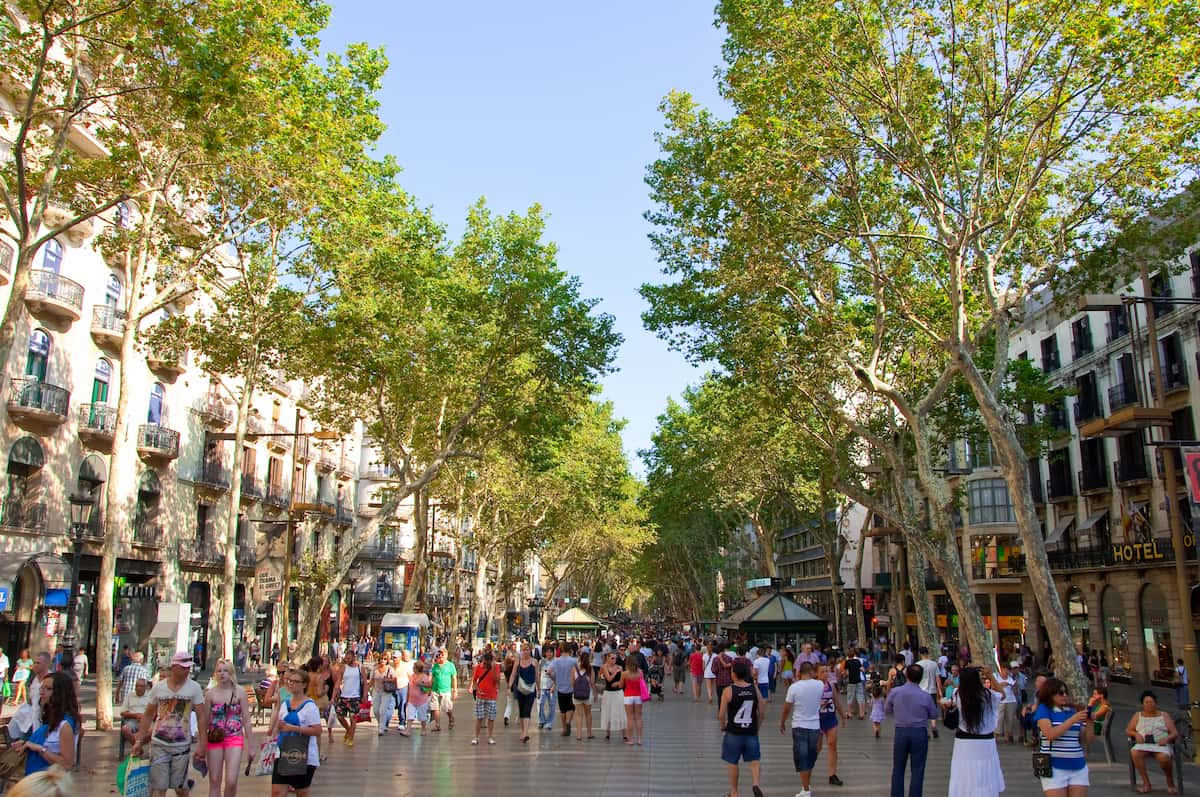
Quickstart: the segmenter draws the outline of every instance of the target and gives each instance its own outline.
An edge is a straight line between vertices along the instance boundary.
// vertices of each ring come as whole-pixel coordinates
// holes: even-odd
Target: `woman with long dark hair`
[[[536,663],[532,657],[532,648],[529,642],[524,642],[521,647],[519,659],[509,676],[508,687],[512,696],[518,706],[518,716],[521,734],[521,742],[527,743],[530,737],[529,732],[533,706],[537,697],[537,670]]]
[[[43,678],[39,695],[41,706],[42,723],[33,733],[28,740],[15,742],[13,748],[26,750],[25,775],[46,770],[56,764],[69,771],[73,768],[76,758],[75,740],[81,723],[81,717],[75,683],[72,677],[62,670],[48,674]]]
[[[959,712],[959,721],[952,755],[948,797],[994,797],[1006,788],[999,760],[995,738],[1000,702],[1004,694],[993,690],[984,684],[984,675],[979,667],[968,667],[960,672],[958,688],[952,702]]]

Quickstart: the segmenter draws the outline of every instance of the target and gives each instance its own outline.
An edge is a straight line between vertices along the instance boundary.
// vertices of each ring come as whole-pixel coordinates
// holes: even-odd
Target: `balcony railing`
[[[252,544],[242,543],[237,545],[237,552],[236,556],[238,565],[242,567],[254,567],[257,563],[257,554],[255,546]]]
[[[262,482],[251,474],[243,473],[241,476],[241,496],[249,500],[260,500],[264,498],[265,492]]]
[[[6,501],[0,509],[0,526],[10,529],[14,529],[26,532],[45,532],[47,527],[47,506],[43,503],[30,503],[10,502]]]
[[[233,420],[233,411],[231,405],[219,397],[212,395],[206,395],[198,401],[195,407],[196,414],[207,423],[222,427],[226,426]]]
[[[26,301],[32,301],[47,300],[73,308],[76,312],[76,318],[82,309],[82,302],[84,290],[82,285],[55,272],[42,269],[35,269],[30,271],[30,281],[25,293]]]
[[[339,460],[337,468],[337,473],[339,477],[346,478],[353,478],[357,470],[355,462],[348,457],[342,456]]]
[[[1094,349],[1090,330],[1079,332],[1072,337],[1072,358],[1077,359],[1092,353]]]
[[[1061,474],[1052,474],[1047,481],[1047,497],[1051,502],[1073,498],[1075,494],[1074,487],[1069,476],[1065,473]]]
[[[1061,366],[1060,356],[1056,347],[1054,349],[1043,352],[1042,360],[1043,370],[1044,373],[1051,373],[1057,371]]]
[[[403,589],[391,587],[379,587],[373,590],[357,590],[352,594],[355,605],[399,605],[403,600]]]
[[[1046,553],[1051,571],[1065,571],[1095,569],[1103,568],[1112,564],[1111,554],[1107,550],[1097,547],[1075,551],[1056,551]],[[1026,557],[1022,554],[1010,556],[1008,564],[1011,571],[1017,575],[1024,575],[1027,571]]]
[[[1182,362],[1173,362],[1161,365],[1162,383],[1167,394],[1187,388],[1188,378],[1187,370]],[[1156,399],[1158,394],[1157,387],[1153,381],[1153,371],[1148,374],[1151,385],[1151,393]]]
[[[1082,395],[1077,398],[1074,407],[1074,419],[1077,426],[1102,416],[1103,414],[1103,408],[1098,397],[1094,395]]]
[[[1122,484],[1136,481],[1149,480],[1150,477],[1147,460],[1144,453],[1138,455],[1123,457],[1114,462],[1114,477],[1117,484]]]
[[[1004,562],[988,563],[981,563],[977,562],[972,564],[972,578],[975,580],[984,580],[1002,578],[1012,578],[1019,577],[1021,573],[1013,569],[1012,564],[1012,556]]]
[[[1109,482],[1107,469],[1099,466],[1087,467],[1078,471],[1078,483],[1080,491],[1100,490],[1109,488]]]
[[[365,474],[367,478],[372,479],[384,480],[395,478],[395,472],[391,465],[379,462],[369,464]]]
[[[108,343],[118,342],[124,335],[126,327],[125,313],[114,306],[103,304],[101,305],[94,305],[91,326],[91,331],[94,336]]]
[[[290,506],[290,490],[285,486],[281,484],[268,484],[263,502],[269,505],[280,508],[286,508]]]
[[[144,424],[139,426],[137,446],[139,453],[173,459],[178,456],[180,435],[178,431],[156,424]]]
[[[222,491],[229,491],[231,484],[231,474],[227,468],[212,462],[206,462],[201,465],[193,481],[197,484],[212,489]]]
[[[1109,320],[1106,324],[1106,334],[1108,343],[1112,343],[1128,335],[1129,331],[1128,323],[1122,310],[1119,316],[1114,317],[1121,319],[1117,321]]]
[[[78,409],[77,421],[80,434],[111,438],[115,433],[116,407],[107,404],[96,403],[81,405]]]
[[[292,448],[294,439],[293,434],[294,430],[288,428],[276,421],[271,424],[269,433],[276,436],[266,437],[268,447],[272,448],[279,451],[288,451]]]
[[[1136,387],[1132,382],[1122,382],[1108,388],[1107,392],[1108,396],[1110,411],[1114,412],[1119,409],[1139,403]]]
[[[398,546],[394,544],[388,545],[377,545],[367,545],[360,549],[359,556],[363,558],[385,560],[394,560],[400,558],[400,550]]]
[[[354,524],[354,512],[352,507],[342,505],[338,505],[335,510],[333,521],[336,525],[351,526]]]
[[[179,559],[183,562],[213,565],[223,561],[223,557],[218,550],[214,540],[204,539],[199,540],[193,538],[179,540]]]
[[[69,405],[69,391],[65,388],[40,381],[31,377],[15,377],[11,379],[8,400],[8,408],[11,414],[26,415],[53,422],[61,422],[66,419]]]
[[[162,526],[156,523],[147,522],[143,522],[139,524],[135,524],[133,531],[133,545],[145,548],[159,548],[163,547],[164,541],[164,532]]]
[[[331,455],[327,452],[322,451],[317,457],[315,464],[318,471],[327,473],[332,472],[337,468],[337,458]]]

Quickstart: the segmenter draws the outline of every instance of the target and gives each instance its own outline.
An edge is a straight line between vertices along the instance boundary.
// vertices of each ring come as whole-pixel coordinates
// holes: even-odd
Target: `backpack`
[[[896,687],[902,686],[908,681],[905,673],[902,669],[897,669],[893,671],[891,682],[891,686]]]
[[[586,701],[591,697],[591,684],[588,675],[584,672],[577,671],[573,686],[573,698]]]

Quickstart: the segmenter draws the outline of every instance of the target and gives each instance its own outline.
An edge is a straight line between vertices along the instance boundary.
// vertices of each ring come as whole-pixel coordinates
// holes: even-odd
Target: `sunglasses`
[[[1065,689],[1061,689],[1056,692],[1056,695],[1062,696],[1066,696],[1070,693]]]

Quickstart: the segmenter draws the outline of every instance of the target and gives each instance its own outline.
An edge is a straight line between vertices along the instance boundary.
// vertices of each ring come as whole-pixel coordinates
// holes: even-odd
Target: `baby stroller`
[[[652,699],[656,696],[660,702],[664,701],[663,684],[665,674],[664,667],[661,663],[651,663],[649,666],[649,688]]]

